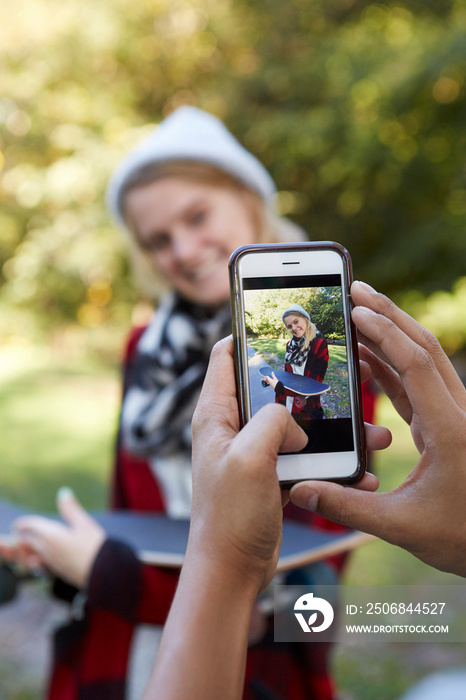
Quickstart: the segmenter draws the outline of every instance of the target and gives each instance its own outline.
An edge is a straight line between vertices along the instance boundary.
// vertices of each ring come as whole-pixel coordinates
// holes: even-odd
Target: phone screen
[[[302,453],[321,453],[352,452],[354,448],[353,427],[345,313],[343,300],[341,275],[334,273],[290,276],[244,277],[242,281],[244,320],[246,333],[250,412],[251,416],[268,403],[282,403],[310,438]]]

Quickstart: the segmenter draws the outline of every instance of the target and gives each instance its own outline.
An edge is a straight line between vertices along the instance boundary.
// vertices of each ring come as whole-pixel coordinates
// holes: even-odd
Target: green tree
[[[325,338],[344,340],[345,334],[341,291],[340,287],[319,287],[311,289],[287,289],[263,290],[252,292],[246,292],[246,329],[251,335],[266,336],[277,338],[289,338],[289,333],[282,322],[282,315],[285,310],[295,304],[299,304],[304,310],[308,312],[312,321]]]
[[[421,2],[414,0],[381,3],[358,0],[342,3],[336,0],[236,0],[102,0],[98,4],[84,0],[20,0],[2,5],[0,20],[0,144],[1,186],[0,239],[1,302],[16,311],[0,331],[7,334],[29,309],[46,329],[58,323],[92,326],[128,323],[130,308],[137,297],[130,282],[122,241],[115,234],[103,206],[104,187],[111,171],[120,158],[172,109],[187,102],[216,113],[270,171],[278,186],[277,206],[304,227],[311,239],[339,240],[351,251],[357,276],[398,297],[415,291],[417,302],[437,288],[449,289],[464,272],[466,207],[465,129],[466,8],[462,0]],[[466,343],[466,325],[456,341]]]

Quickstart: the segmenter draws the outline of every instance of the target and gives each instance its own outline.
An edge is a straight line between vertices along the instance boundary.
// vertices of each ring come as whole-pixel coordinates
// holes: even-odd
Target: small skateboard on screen
[[[329,384],[322,383],[312,378],[288,372],[284,370],[275,370],[267,364],[258,370],[262,377],[272,377],[272,371],[280,382],[281,381],[285,388],[291,393],[301,396],[316,396],[327,392],[330,388]],[[262,386],[266,387],[270,385],[262,378]]]

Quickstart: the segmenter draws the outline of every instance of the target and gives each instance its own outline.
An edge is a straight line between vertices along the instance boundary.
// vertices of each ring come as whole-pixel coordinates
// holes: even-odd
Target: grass
[[[115,373],[93,365],[77,366],[62,364],[39,349],[36,354],[16,350],[14,358],[3,350],[0,358],[2,369],[0,380],[0,488],[1,497],[34,509],[50,511],[55,509],[55,492],[61,485],[71,486],[85,506],[90,509],[101,509],[105,505],[117,418],[119,394],[119,382]]]
[[[350,417],[350,406],[348,376],[346,346],[328,345],[329,357],[329,361],[324,381],[330,385],[330,390],[321,397],[321,402],[324,412],[326,418],[339,417]]]
[[[275,338],[255,338],[251,339],[248,339],[249,344],[262,355],[267,362],[275,369],[282,369],[286,350],[287,339]]]

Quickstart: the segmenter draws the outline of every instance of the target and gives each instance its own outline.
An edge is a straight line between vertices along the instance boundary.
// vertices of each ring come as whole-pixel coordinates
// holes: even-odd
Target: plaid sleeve
[[[108,539],[101,547],[92,570],[87,599],[83,613],[58,629],[54,635],[53,664],[46,700],[104,700],[124,700],[127,696],[127,680],[128,662],[134,631],[138,623],[164,624],[175,592],[178,578],[178,571],[149,566],[139,561],[130,547],[119,541]]]
[[[275,388],[275,403],[286,405],[286,391],[284,386],[282,382],[280,381],[279,380]]]
[[[117,540],[107,539],[102,546],[98,554],[91,573],[88,594],[87,607],[111,611],[133,623],[164,624],[176,589],[179,571],[143,564],[129,546]]]
[[[312,342],[309,350],[308,357],[305,368],[305,375],[321,382],[323,381],[326,373],[329,360],[328,345],[324,338],[319,334]]]

